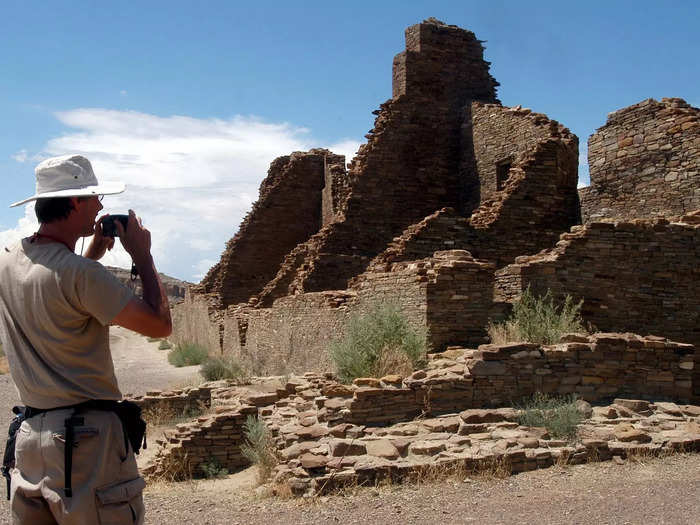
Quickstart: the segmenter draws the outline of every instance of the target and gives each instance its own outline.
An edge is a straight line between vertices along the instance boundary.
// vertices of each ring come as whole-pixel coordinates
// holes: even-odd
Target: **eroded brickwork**
[[[496,273],[496,297],[502,300],[515,300],[529,285],[535,294],[544,294],[549,288],[559,299],[569,294],[578,300],[583,298],[582,317],[599,330],[624,330],[645,334],[663,335],[700,346],[700,226],[694,214],[685,220],[694,222],[670,223],[664,219],[609,223],[594,223],[573,228],[571,233],[563,234],[554,249],[535,256],[518,258],[515,263]],[[695,389],[700,394],[700,371],[695,370]]]
[[[346,288],[348,280],[362,272],[371,259],[386,247],[387,243],[409,226],[444,206],[463,209],[466,182],[460,177],[462,108],[473,100],[496,102],[496,83],[488,71],[488,63],[483,60],[483,47],[471,32],[434,21],[427,21],[408,28],[406,32],[407,51],[398,55],[394,62],[394,98],[381,105],[373,129],[367,134],[368,142],[360,148],[350,167],[348,176],[353,183],[341,209],[343,220],[329,225],[286,258],[278,275],[260,295],[261,302],[268,306],[276,298],[295,293]]]
[[[691,106],[680,98],[664,98],[660,102],[650,99],[609,114],[606,124],[590,137],[588,145],[588,157],[591,185],[581,190],[582,214],[585,222],[608,218],[620,219],[673,216],[700,209],[700,109]]]
[[[473,136],[474,153],[480,186],[480,199],[477,203],[491,197],[498,191],[504,189],[511,169],[520,166],[540,142],[550,139],[559,139],[571,149],[571,158],[562,162],[561,170],[566,170],[566,182],[576,186],[578,161],[578,138],[562,125],[543,114],[519,106],[512,108],[491,104],[472,103],[469,118],[463,124],[464,133]],[[569,209],[574,210],[577,204],[569,202]],[[551,194],[552,198],[559,192]]]
[[[320,229],[322,222],[322,191],[326,183],[343,184],[327,174],[327,163],[335,165],[344,163],[344,157],[333,154],[326,150],[312,150],[308,152],[298,152],[276,159],[271,165],[266,178],[260,186],[260,197],[244,220],[237,234],[228,243],[219,263],[211,269],[199,286],[200,291],[219,293],[223,305],[247,302],[250,297],[258,293],[275,275],[285,255]],[[332,201],[326,214],[330,216],[334,214]]]

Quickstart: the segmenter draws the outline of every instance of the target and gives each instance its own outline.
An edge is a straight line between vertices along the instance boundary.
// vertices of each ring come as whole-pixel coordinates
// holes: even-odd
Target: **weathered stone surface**
[[[409,446],[409,453],[414,455],[425,456],[432,456],[438,454],[446,449],[445,443],[441,441],[434,441],[418,441],[412,442]]]
[[[647,412],[649,409],[649,402],[644,400],[618,399],[620,398],[614,400],[614,404],[624,407],[634,412],[639,413]]]
[[[619,441],[624,442],[647,443],[652,441],[652,439],[648,434],[641,430],[633,427],[630,425],[620,425],[614,429],[614,437]]]
[[[466,410],[460,413],[460,416],[464,423],[470,424],[487,423],[507,421],[517,421],[517,411],[509,408],[504,409],[474,409]]]
[[[384,439],[380,439],[378,440],[369,440],[365,441],[366,450],[368,455],[391,459],[399,457],[399,452],[395,445],[390,440]]]
[[[365,455],[367,452],[365,443],[356,440],[340,439],[332,439],[329,444],[330,448],[330,454],[335,457]]]
[[[306,469],[314,469],[321,468],[325,467],[328,461],[328,457],[324,455],[320,455],[305,453],[300,458],[301,466]]]
[[[627,219],[646,217],[666,217],[680,215],[700,208],[700,195],[695,190],[700,182],[700,151],[697,146],[697,139],[700,135],[700,110],[677,98],[667,98],[660,101],[649,99],[609,114],[607,124],[600,128],[589,138],[588,153],[591,185],[580,192],[583,221],[587,222],[604,218]]]

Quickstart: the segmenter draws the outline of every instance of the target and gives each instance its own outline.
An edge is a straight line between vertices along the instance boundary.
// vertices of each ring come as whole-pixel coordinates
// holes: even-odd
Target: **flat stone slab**
[[[412,442],[409,446],[409,453],[414,455],[427,456],[432,456],[437,454],[442,451],[446,450],[446,446],[445,442],[439,441],[425,441],[424,440]]]
[[[396,446],[388,439],[379,439],[377,440],[370,440],[364,441],[368,455],[384,458],[393,459],[399,458],[400,454]]]

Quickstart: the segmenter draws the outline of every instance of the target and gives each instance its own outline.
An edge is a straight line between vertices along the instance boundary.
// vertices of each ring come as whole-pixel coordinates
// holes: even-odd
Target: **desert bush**
[[[178,345],[168,353],[168,360],[173,366],[178,367],[197,365],[201,364],[208,356],[208,352],[207,349],[200,345],[193,343],[184,343]]]
[[[278,462],[272,436],[269,430],[261,420],[250,414],[244,423],[243,430],[244,436],[246,441],[241,445],[241,454],[258,468],[258,482],[262,484],[269,477],[272,470]]]
[[[243,380],[246,376],[246,372],[240,363],[232,357],[210,357],[201,364],[200,373],[205,380],[210,381],[214,381],[224,379],[230,379],[238,381]]]
[[[161,338],[156,337],[152,337],[148,336],[146,338],[148,342],[156,342],[161,341]]]
[[[545,427],[552,437],[573,441],[577,434],[577,426],[583,420],[583,416],[576,407],[576,395],[570,395],[561,397],[551,396],[538,392],[521,403],[515,405],[520,411],[518,418],[520,424],[524,426],[539,427]]]
[[[391,373],[408,375],[414,368],[423,365],[428,348],[428,332],[414,329],[396,305],[383,304],[375,306],[366,314],[353,316],[346,327],[346,335],[332,343],[330,349],[331,358],[337,369],[339,380],[348,383],[358,377],[379,377]]]
[[[208,479],[212,479],[221,478],[227,476],[229,473],[227,469],[223,467],[217,459],[212,456],[209,460],[199,465],[199,470],[203,473],[204,477]]]
[[[172,349],[172,345],[167,341],[166,340],[162,340],[159,345],[158,348],[160,350],[168,350]]]
[[[489,323],[487,331],[492,343],[503,344],[510,342],[524,341],[542,344],[556,344],[563,334],[570,332],[585,332],[580,312],[583,301],[575,303],[571,296],[567,295],[563,304],[556,304],[549,289],[544,296],[537,297],[531,292],[529,285],[518,302],[514,304],[511,317],[503,323]]]

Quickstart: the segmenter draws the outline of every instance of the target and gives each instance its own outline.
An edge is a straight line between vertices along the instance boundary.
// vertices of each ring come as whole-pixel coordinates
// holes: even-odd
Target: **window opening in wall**
[[[505,161],[499,162],[496,166],[496,189],[499,191],[504,188],[509,176],[509,172],[513,163],[509,160]]]

